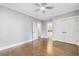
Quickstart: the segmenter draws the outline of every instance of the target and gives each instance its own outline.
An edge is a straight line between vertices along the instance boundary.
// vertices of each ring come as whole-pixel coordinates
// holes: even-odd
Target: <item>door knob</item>
[[[68,32],[62,32],[64,34]]]

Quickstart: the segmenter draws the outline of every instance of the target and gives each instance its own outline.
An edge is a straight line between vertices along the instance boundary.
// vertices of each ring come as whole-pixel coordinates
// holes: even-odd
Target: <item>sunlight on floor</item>
[[[47,43],[47,51],[48,55],[52,55],[53,51],[53,41],[52,34],[50,32],[49,35]]]

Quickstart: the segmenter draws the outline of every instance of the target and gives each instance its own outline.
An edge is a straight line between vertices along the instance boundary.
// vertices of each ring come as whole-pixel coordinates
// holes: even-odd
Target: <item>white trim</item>
[[[0,46],[0,51],[11,48],[16,46],[20,46],[20,45],[33,41],[31,40],[27,41],[25,41],[17,43],[12,45],[1,47]],[[58,40],[53,40],[56,41],[60,41]],[[59,42],[63,42],[65,41],[61,41]],[[79,46],[78,44],[74,44],[77,45]],[[69,42],[64,42],[67,43]],[[74,43],[69,43],[72,44]]]
[[[0,46],[0,51],[3,50],[11,48],[17,46],[27,43],[33,41],[31,40],[27,40],[29,41],[25,41],[17,43],[12,45],[1,47]]]
[[[59,40],[54,40],[52,41],[57,41],[67,43],[79,46],[79,44],[67,42]]]

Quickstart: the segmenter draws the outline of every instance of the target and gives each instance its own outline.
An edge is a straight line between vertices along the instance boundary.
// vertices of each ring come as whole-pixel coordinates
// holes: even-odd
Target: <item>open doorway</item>
[[[42,30],[41,32],[41,23],[35,22],[33,22],[32,25],[32,34],[33,46],[33,55],[40,55],[40,47],[41,49],[40,45],[41,35]]]

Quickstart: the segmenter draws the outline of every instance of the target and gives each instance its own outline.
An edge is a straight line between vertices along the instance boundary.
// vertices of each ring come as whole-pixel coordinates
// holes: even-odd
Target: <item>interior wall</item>
[[[21,42],[25,42],[32,41],[32,22],[39,22],[41,21],[37,21],[37,19],[31,17],[16,11],[10,9],[2,6],[0,6],[0,49],[3,47],[9,46],[15,44],[17,44]]]

